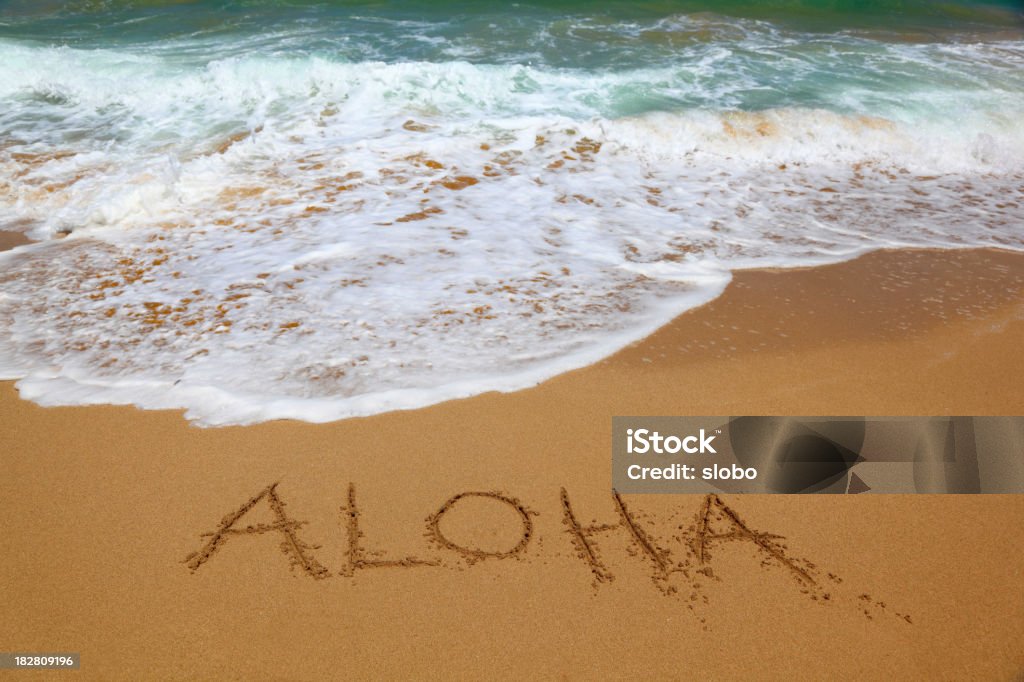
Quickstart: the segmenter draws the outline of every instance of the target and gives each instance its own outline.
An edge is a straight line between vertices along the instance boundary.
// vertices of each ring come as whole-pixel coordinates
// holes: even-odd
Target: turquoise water
[[[45,404],[124,402],[149,407],[185,407],[200,424],[242,423],[282,417],[319,421],[410,407],[486,391],[517,389],[603,357],[721,291],[737,268],[828,263],[881,247],[1024,247],[1024,25],[1020,3],[768,0],[641,2],[190,2],[9,0],[0,4],[0,230],[21,230],[42,242],[0,255],[0,376],[19,379],[22,394]]]
[[[57,73],[64,67],[51,48],[60,46],[69,65],[101,55],[121,65],[149,60],[156,78],[191,69],[200,73],[236,61],[289,65],[299,60],[321,60],[334,65],[383,64],[457,65],[523,67],[518,77],[503,85],[512,94],[545,94],[544,76],[581,79],[549,100],[532,102],[527,110],[620,117],[650,112],[695,109],[760,111],[785,107],[819,108],[846,114],[883,114],[913,122],[919,116],[960,115],[968,108],[1012,116],[1024,78],[1019,66],[1024,29],[1024,7],[1018,2],[931,2],[924,0],[725,0],[721,1],[488,3],[480,2],[330,2],[84,0],[77,2],[10,0],[0,5],[0,48],[7,48],[8,95],[55,105],[26,112],[34,119],[41,114],[58,121],[63,90],[91,87],[88,82],[61,84],[60,78],[29,83],[18,72],[40,55]],[[4,131],[21,138],[25,131],[8,118]],[[598,89],[587,87],[587,78],[597,76],[610,80]]]

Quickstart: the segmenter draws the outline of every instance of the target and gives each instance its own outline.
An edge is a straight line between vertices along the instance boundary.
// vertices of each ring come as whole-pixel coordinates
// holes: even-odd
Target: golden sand
[[[514,394],[489,394],[423,409],[320,425],[286,422],[217,429],[191,428],[178,412],[142,412],[129,407],[44,408],[19,400],[13,383],[0,384],[3,617],[0,621],[0,650],[82,653],[81,679],[317,679],[345,677],[714,678],[1016,679],[1024,669],[1024,552],[1024,496],[613,496],[610,490],[610,417],[623,414],[968,415],[1024,413],[1024,254],[978,250],[878,252],[844,264],[805,270],[741,272],[721,298],[682,316],[644,341],[597,364]]]

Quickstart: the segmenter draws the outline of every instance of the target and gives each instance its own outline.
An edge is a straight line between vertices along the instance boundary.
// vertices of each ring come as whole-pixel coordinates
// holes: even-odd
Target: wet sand
[[[1024,496],[722,496],[711,499],[710,527],[733,540],[697,534],[706,497],[610,495],[610,417],[623,414],[1024,415],[1024,254],[976,250],[877,252],[845,264],[812,269],[740,272],[723,296],[597,365],[563,375],[527,391],[479,396],[419,410],[320,425],[286,422],[216,429],[190,427],[178,412],[144,412],[124,407],[44,408],[19,400],[13,382],[0,384],[0,512],[6,523],[0,546],[5,618],[0,620],[0,650],[81,652],[83,679],[311,679],[342,677],[739,678],[1014,679],[1024,671],[1024,551]]]
[[[32,240],[26,237],[24,233],[20,232],[0,230],[0,252],[12,249],[16,247],[31,243]]]

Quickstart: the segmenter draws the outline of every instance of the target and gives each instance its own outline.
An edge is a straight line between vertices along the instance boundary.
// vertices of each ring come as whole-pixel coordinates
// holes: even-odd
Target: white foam
[[[155,408],[186,408],[189,418],[207,426],[286,418],[321,421],[415,407],[492,390],[515,390],[598,360],[720,293],[735,268],[821,264],[885,246],[1024,246],[1024,128],[1006,109],[1024,103],[1021,93],[996,92],[984,106],[968,100],[955,121],[917,108],[852,114],[783,106],[756,113],[691,108],[629,117],[606,115],[615,88],[690,84],[677,66],[622,73],[445,63],[347,64],[318,59],[232,58],[192,67],[145,56],[0,45],[19,76],[0,82],[0,100],[21,103],[0,116],[14,138],[27,131],[24,121],[56,107],[65,112],[42,136],[0,150],[0,209],[34,224],[37,237],[73,228],[71,237],[0,254],[0,376],[18,379],[22,395],[46,405],[112,402]]]

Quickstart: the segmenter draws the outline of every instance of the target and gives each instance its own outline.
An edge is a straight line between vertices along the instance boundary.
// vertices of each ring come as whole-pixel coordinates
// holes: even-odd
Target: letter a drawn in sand
[[[306,574],[316,579],[327,578],[330,572],[312,556],[311,551],[320,547],[308,545],[298,537],[297,531],[305,522],[290,519],[285,512],[284,504],[276,493],[277,483],[273,483],[234,511],[225,516],[215,531],[201,534],[209,539],[201,549],[185,558],[184,563],[194,572],[211,558],[226,542],[228,537],[239,535],[258,535],[269,532],[276,532],[282,535],[281,551],[287,556],[292,567],[298,567]],[[240,528],[235,527],[243,517],[265,498],[274,517],[274,522],[270,524],[255,524]]]
[[[710,560],[709,548],[712,542],[737,540],[753,542],[759,550],[764,552],[790,570],[800,581],[810,585],[817,585],[809,572],[790,559],[773,540],[783,539],[781,536],[753,531],[742,521],[740,517],[715,494],[709,494],[705,498],[697,519],[696,532],[691,542],[693,551],[702,566]],[[716,523],[725,525],[730,529],[719,532],[712,529],[712,525]]]

